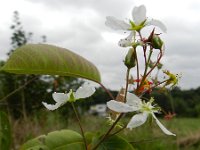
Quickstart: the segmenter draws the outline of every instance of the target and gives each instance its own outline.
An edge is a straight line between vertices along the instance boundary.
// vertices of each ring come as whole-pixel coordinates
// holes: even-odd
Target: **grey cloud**
[[[103,37],[100,35],[103,31],[112,31],[104,25],[105,20],[105,16],[109,15],[124,19],[129,16],[133,6],[134,6],[134,1],[129,0],[125,2],[123,1],[109,0],[101,0],[97,1],[93,0],[59,0],[61,1],[53,0],[30,0],[36,8],[38,3],[44,6],[47,10],[61,13],[68,14],[69,9],[73,8],[77,14],[81,14],[85,9],[92,9],[94,12],[96,17],[89,20],[82,18],[73,18],[69,23],[65,22],[66,18],[63,18],[63,22],[58,22],[59,28],[54,27],[46,28],[42,25],[41,19],[37,16],[30,16],[23,14],[23,23],[25,31],[30,31],[34,33],[34,37],[33,42],[40,42],[40,35],[46,35],[48,43],[67,48],[86,58],[95,64],[99,69],[102,74],[103,83],[110,88],[114,89],[118,89],[125,83],[125,68],[123,64],[123,59],[127,50],[127,49],[120,48],[115,44],[104,41]],[[180,18],[170,17],[163,20],[168,28],[168,33],[161,35],[166,43],[166,52],[163,60],[165,68],[172,70],[172,72],[178,73],[183,72],[183,76],[180,82],[181,87],[186,88],[196,87],[200,85],[200,83],[198,83],[200,71],[199,66],[200,62],[199,59],[200,53],[199,48],[200,30],[197,26],[200,24],[197,20],[195,24],[189,24],[190,18],[183,20]],[[10,35],[8,30],[0,33],[4,33],[0,38],[0,44],[2,49],[8,49],[9,45],[8,46]],[[7,52],[0,50],[0,57]],[[122,38],[126,36],[123,34]]]
[[[110,15],[115,15],[119,17],[123,17],[127,15],[124,15],[131,10],[134,4],[134,1],[130,0],[125,1],[127,2],[122,1],[110,0],[101,0],[97,1],[93,0],[59,0],[61,1],[53,0],[28,0],[31,1],[33,3],[40,3],[49,7],[52,9],[65,9],[68,7],[75,7],[78,9],[88,8],[93,9],[105,16]],[[129,7],[131,8],[127,8],[127,3],[131,4],[133,5]]]
[[[1,36],[0,37],[0,46],[1,44],[0,51],[0,60],[4,60],[7,59],[7,54],[10,50],[11,49],[10,45],[11,41],[10,42],[11,32],[9,30],[9,26],[7,30],[2,30],[0,29]]]

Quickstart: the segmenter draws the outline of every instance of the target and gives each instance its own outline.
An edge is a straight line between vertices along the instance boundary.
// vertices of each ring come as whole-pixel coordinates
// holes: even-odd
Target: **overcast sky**
[[[105,16],[114,16],[120,19],[126,19],[131,17],[131,12],[133,7],[143,4],[147,7],[147,17],[161,20],[167,27],[167,33],[160,35],[165,42],[166,48],[162,63],[164,63],[164,68],[169,70],[174,73],[183,73],[179,85],[182,89],[195,88],[200,86],[199,77],[200,79],[200,49],[200,1],[198,0],[7,0],[1,3],[0,8],[0,59],[3,60],[7,59],[6,53],[10,50],[10,39],[12,32],[9,27],[12,23],[13,17],[13,13],[16,9],[20,14],[20,18],[23,25],[23,29],[28,32],[33,32],[34,34],[32,42],[37,43],[41,41],[41,35],[47,35],[47,43],[55,45],[69,49],[83,56],[95,64],[101,72],[102,77],[102,81],[108,88],[117,89],[124,85],[125,71],[126,69],[122,62],[127,50],[118,46],[118,40],[127,36],[122,32],[117,32],[105,26]]]

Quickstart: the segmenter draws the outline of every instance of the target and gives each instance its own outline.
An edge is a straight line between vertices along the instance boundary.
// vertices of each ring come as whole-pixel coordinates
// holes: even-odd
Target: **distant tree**
[[[70,88],[73,87],[72,88],[77,86],[81,84],[80,80],[75,79],[75,78],[55,76],[47,76],[25,75],[15,75],[8,73],[4,72],[0,72],[0,99],[1,99],[10,93],[11,93],[25,84],[31,80],[34,80],[24,88],[8,97],[5,102],[0,102],[3,106],[6,101],[8,108],[7,106],[9,113],[14,117],[18,117],[16,118],[23,116],[24,119],[28,116],[26,115],[31,113],[37,109],[41,108],[42,104],[41,102],[45,100],[51,100],[51,93],[55,91],[66,91]],[[11,24],[11,29],[13,32],[11,38],[11,49],[8,53],[8,55],[11,55],[14,51],[17,48],[26,44],[30,41],[32,40],[33,34],[32,32],[26,32],[23,28],[22,24],[20,20],[19,14],[16,10],[14,13],[14,18],[12,26]],[[42,42],[46,42],[46,36],[42,35]],[[1,61],[0,66],[4,66],[2,65],[6,62]]]
[[[10,28],[13,30],[13,33],[11,37],[11,42],[12,48],[8,53],[8,55],[11,55],[14,50],[19,47],[27,43],[28,41],[29,40],[30,40],[33,34],[34,33],[29,32],[27,35],[26,33],[23,29],[23,27],[21,23],[18,11],[14,11],[14,18],[13,23]]]

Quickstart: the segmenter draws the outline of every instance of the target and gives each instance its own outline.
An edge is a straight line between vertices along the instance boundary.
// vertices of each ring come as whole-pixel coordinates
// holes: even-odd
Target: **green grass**
[[[163,133],[154,121],[152,124],[148,123],[130,131],[129,129],[125,129],[121,132],[119,134],[128,140],[133,145],[135,149],[142,150],[176,150],[180,149],[187,150],[191,150],[200,149],[200,144],[198,141],[200,141],[200,119],[196,118],[175,118],[169,121],[159,119],[168,129],[177,135],[176,137],[172,136],[168,136]],[[44,112],[38,117],[33,118],[35,119],[30,119],[25,122],[21,121],[22,122],[18,121],[18,126],[14,128],[14,137],[18,137],[15,140],[15,144],[20,145],[29,139],[42,134],[46,134],[51,131],[55,130],[64,129],[68,128],[76,131],[80,132],[78,125],[74,117],[64,117],[55,112]],[[82,116],[81,120],[85,131],[104,132],[108,130],[110,126],[106,123],[107,119],[103,117],[91,116]],[[128,121],[127,117],[124,122]],[[197,142],[191,142],[196,140]],[[23,132],[21,131],[23,128]],[[18,134],[21,133],[21,135]]]
[[[190,144],[192,143],[188,143],[187,144],[188,140],[184,141],[184,139],[186,139],[197,138],[192,136],[195,134],[200,135],[200,120],[197,118],[175,118],[169,121],[168,121],[161,119],[159,119],[167,128],[168,129],[177,135],[176,137],[172,136],[165,135],[160,129],[155,122],[150,124],[151,123],[146,123],[146,124],[140,127],[134,129],[130,131],[129,129],[125,129],[124,131],[119,134],[130,141],[135,148],[135,149],[142,150],[174,150],[183,149],[185,148],[179,146],[181,141],[187,143],[185,147],[186,147],[187,150],[191,150],[195,149],[199,146],[199,142],[197,145]],[[84,116],[86,117],[82,117],[83,127],[86,131],[94,131],[94,132],[98,131],[100,132],[107,131],[109,127],[107,123],[105,118],[100,117],[88,116]],[[79,128],[75,122],[74,118],[73,120],[69,121],[68,128],[72,129],[73,130],[79,131]]]
[[[187,135],[192,133],[192,134],[197,131],[199,131],[200,133],[200,119],[198,118],[180,118],[176,119],[175,117],[175,119],[170,121],[170,127],[171,125],[174,130],[175,128],[175,132],[177,132],[179,137],[186,136],[187,136]]]
[[[151,123],[146,123],[146,124],[140,127],[134,129],[130,131],[129,129],[125,129],[120,135],[129,140],[136,149],[141,150],[171,150],[184,149],[183,147],[179,148],[178,142],[185,138],[193,138],[194,133],[198,135],[199,134],[200,136],[200,120],[197,118],[175,118],[169,121],[168,121],[161,119],[159,119],[167,128],[168,129],[177,135],[176,137],[172,136],[165,135],[157,125],[155,122],[150,124]],[[91,116],[87,117],[87,116],[82,118],[82,120],[84,125],[84,129],[87,131],[105,131],[110,127],[104,122],[106,122],[106,118],[100,118]],[[79,132],[78,126],[75,126],[71,124],[67,128],[74,129]],[[195,146],[196,145],[191,145],[188,142],[189,146],[186,144],[188,150],[192,150]]]

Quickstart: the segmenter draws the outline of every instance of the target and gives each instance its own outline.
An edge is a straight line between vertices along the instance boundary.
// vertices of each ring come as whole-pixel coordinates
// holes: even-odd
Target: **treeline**
[[[196,88],[197,89],[182,90],[179,88],[177,87],[175,88],[169,92],[159,92],[159,90],[157,90],[153,93],[152,94],[155,98],[157,103],[168,112],[172,112],[176,113],[176,116],[179,117],[199,117],[200,115],[200,87]]]
[[[176,115],[176,117],[200,117],[200,87],[199,87],[195,89],[181,90],[181,89],[177,87],[171,90],[156,89],[151,93],[143,96],[146,97],[154,97],[155,101],[165,112],[166,113],[175,113]],[[105,93],[102,89],[98,89],[94,96],[91,97],[87,103],[86,106],[92,105],[100,103],[106,103],[110,98],[107,93]],[[112,91],[113,95],[117,96],[117,91]]]

